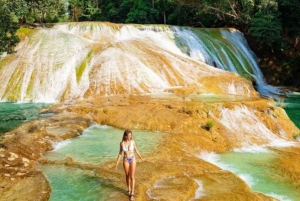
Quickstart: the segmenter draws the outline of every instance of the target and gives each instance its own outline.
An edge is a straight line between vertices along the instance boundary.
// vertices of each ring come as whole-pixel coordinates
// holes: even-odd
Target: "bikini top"
[[[130,152],[134,151],[134,144],[133,140],[130,140],[130,144],[128,149],[127,145],[126,147],[124,141],[122,144],[122,148],[124,152]]]

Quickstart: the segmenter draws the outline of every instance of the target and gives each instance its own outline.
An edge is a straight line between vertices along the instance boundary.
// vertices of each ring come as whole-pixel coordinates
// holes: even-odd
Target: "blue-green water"
[[[279,172],[275,170],[273,161],[277,158],[277,154],[271,151],[266,148],[258,147],[254,147],[250,149],[231,151],[219,155],[211,153],[209,154],[204,154],[200,157],[218,166],[223,169],[228,170],[236,174],[248,184],[253,191],[260,192],[264,194],[269,195],[278,199],[282,201],[300,201],[300,192],[294,187],[290,184],[285,182]],[[290,118],[295,124],[298,127],[300,127],[300,94],[293,93],[288,95],[288,97],[284,101],[283,107]],[[278,103],[278,105],[282,106],[282,103]]]
[[[277,156],[276,153],[264,148],[255,147],[250,150],[241,150],[231,151],[221,154],[207,153],[203,153],[200,157],[216,165],[225,170],[231,171],[237,175],[248,184],[250,188],[254,191],[262,193],[278,199],[282,201],[299,201],[300,196],[300,192],[290,184],[285,182],[280,174],[274,167],[274,163],[273,163]]]
[[[287,97],[284,101],[284,108],[289,117],[295,124],[299,129],[300,127],[300,94],[298,93],[293,93],[288,95],[288,99]]]
[[[285,182],[279,173],[279,172],[275,170],[273,166],[273,162],[277,157],[276,153],[272,152],[255,153],[247,152],[229,152],[221,155],[221,161],[230,164],[227,169],[231,170],[238,175],[244,180],[248,183],[252,190],[263,193],[284,201],[297,201],[300,197],[300,192],[291,185]]]
[[[4,102],[0,102],[0,134],[11,131],[12,130],[23,123],[37,119],[39,116],[39,109],[47,107],[51,104],[39,103],[22,103]]]
[[[53,151],[45,154],[43,157],[52,160],[62,160],[68,157],[70,157],[75,161],[83,163],[96,164],[110,160],[114,159],[117,157],[119,149],[119,144],[121,141],[123,133],[123,130],[109,126],[103,125],[94,125],[85,130],[82,135],[76,138],[70,139],[57,144],[57,148]],[[137,144],[139,149],[145,154],[156,147],[162,138],[163,134],[158,132],[142,131],[133,131],[133,137]]]
[[[101,167],[101,163],[108,161],[115,161],[117,157],[119,149],[119,144],[122,138],[123,130],[108,126],[101,125],[94,125],[84,131],[82,136],[59,143],[54,151],[46,153],[42,158],[54,161],[61,161],[67,158],[71,158],[76,162],[81,164],[98,165],[95,167]],[[62,200],[67,201],[75,201],[82,200],[87,201],[104,200],[111,194],[119,190],[107,179],[101,178],[96,175],[97,170],[82,170],[77,168],[60,165],[41,165],[41,169],[49,181],[52,189],[50,197],[50,201],[58,201]],[[146,155],[158,145],[165,133],[142,131],[133,131],[133,137],[142,156]]]
[[[109,193],[113,190],[110,186],[108,181],[102,180],[101,178],[97,177],[95,172],[93,171],[84,170],[76,168],[61,166],[56,165],[56,166],[45,165],[41,167],[44,174],[45,174],[50,183],[51,189],[50,201],[92,201],[101,200],[101,198],[107,197]]]

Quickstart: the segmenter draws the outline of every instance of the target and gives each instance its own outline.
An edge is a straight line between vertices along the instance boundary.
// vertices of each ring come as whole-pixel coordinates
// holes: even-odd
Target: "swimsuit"
[[[124,157],[125,160],[130,164],[133,160],[135,156],[134,155],[132,156],[128,158],[129,157]]]
[[[127,148],[124,144],[124,141],[122,144],[122,148],[125,153],[130,152],[134,152],[134,144],[132,139],[130,142],[129,148],[128,146]],[[128,157],[124,156],[124,159],[130,164],[133,160],[135,156],[134,155],[130,157]]]
[[[130,140],[130,144],[129,148],[124,145],[124,141],[122,144],[122,148],[124,152],[133,152],[134,150],[134,145],[133,140]]]

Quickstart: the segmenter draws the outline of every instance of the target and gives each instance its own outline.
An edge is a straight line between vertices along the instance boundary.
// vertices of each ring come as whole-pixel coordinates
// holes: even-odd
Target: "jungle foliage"
[[[293,76],[300,75],[300,69],[299,65],[300,51],[299,43],[300,37],[300,0],[0,0],[1,5],[0,12],[0,27],[1,41],[0,54],[4,52],[11,53],[14,46],[18,41],[15,34],[19,24],[27,23],[51,23],[71,21],[107,21],[117,23],[160,24],[166,24],[184,26],[213,28],[214,27],[233,27],[238,29],[243,32],[251,47],[256,53],[263,68],[262,70],[272,63],[274,69],[279,67],[287,73],[281,73],[277,80],[281,80],[276,84],[300,85],[300,81]]]
[[[19,24],[13,21],[13,20],[10,14],[10,9],[8,5],[2,2],[0,2],[0,56],[2,52],[12,53],[13,52],[13,48],[19,41],[19,39],[17,35],[16,36],[16,32],[19,28]]]

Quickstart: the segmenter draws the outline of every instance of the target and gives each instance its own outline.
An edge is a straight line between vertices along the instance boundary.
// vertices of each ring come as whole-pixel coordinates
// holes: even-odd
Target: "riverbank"
[[[40,111],[50,117],[27,123],[1,137],[0,162],[1,166],[0,177],[0,200],[45,200],[49,200],[50,190],[49,184],[44,176],[37,168],[39,163],[47,163],[47,161],[39,161],[40,154],[52,150],[57,142],[73,137],[79,136],[83,130],[93,124],[109,125],[123,129],[128,128],[138,130],[161,131],[170,133],[161,143],[152,155],[145,156],[148,162],[138,162],[136,200],[188,200],[192,198],[197,198],[197,193],[203,192],[202,200],[276,200],[259,193],[252,192],[248,186],[234,174],[223,170],[196,157],[201,151],[214,152],[223,152],[229,149],[242,146],[237,133],[234,138],[227,137],[230,130],[218,120],[223,118],[223,114],[229,111],[236,112],[236,108],[252,112],[259,121],[278,137],[285,133],[285,138],[293,141],[293,133],[300,132],[289,119],[282,108],[274,106],[269,100],[261,99],[230,101],[217,101],[211,102],[191,99],[187,97],[174,96],[170,97],[132,96],[115,96],[113,97],[97,97],[93,99],[56,104],[47,109]],[[116,189],[116,193],[111,195],[111,200],[127,200],[123,178],[123,171],[121,167],[117,170],[113,169],[114,161],[108,162],[102,167],[85,167],[67,160],[63,165],[85,169],[91,168],[96,170],[99,177],[109,179]],[[266,143],[266,138],[252,138],[251,143],[261,144]],[[245,124],[251,124],[251,119],[243,119]],[[199,184],[200,180],[203,186],[201,191]],[[235,124],[239,124],[237,119]]]

